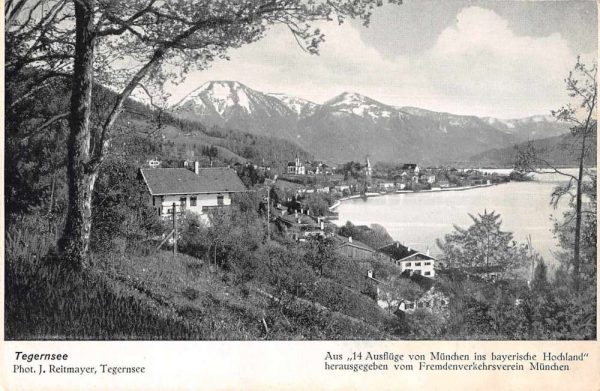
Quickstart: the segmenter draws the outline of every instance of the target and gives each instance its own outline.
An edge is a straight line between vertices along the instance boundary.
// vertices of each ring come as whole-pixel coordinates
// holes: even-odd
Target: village
[[[413,313],[418,308],[442,314],[445,313],[450,299],[447,289],[435,279],[437,273],[454,273],[453,269],[430,254],[429,245],[424,253],[389,238],[387,243],[369,240],[376,234],[368,225],[353,226],[350,221],[340,228],[333,222],[338,219],[335,209],[345,200],[361,197],[365,198],[397,193],[461,190],[477,187],[490,186],[510,181],[510,176],[486,173],[476,170],[463,170],[447,167],[434,167],[422,168],[416,163],[374,168],[368,156],[363,164],[352,162],[337,166],[319,162],[302,162],[297,155],[294,160],[287,162],[285,172],[276,173],[271,167],[256,165],[248,162],[244,165],[237,163],[222,167],[202,167],[199,161],[183,161],[175,163],[181,167],[162,167],[159,160],[149,160],[139,173],[147,188],[149,204],[162,219],[173,222],[173,227],[188,213],[193,213],[205,224],[210,225],[215,213],[227,213],[235,194],[250,192],[259,194],[262,200],[260,208],[269,228],[269,232],[295,242],[306,242],[312,239],[329,240],[338,255],[354,262],[364,271],[362,292],[376,301],[379,307],[395,312]],[[418,293],[410,292],[401,297],[392,293],[389,274],[385,280],[374,271],[373,262],[393,265],[395,272],[392,279],[401,278],[418,288]],[[460,270],[465,276],[483,281],[495,281],[503,271],[495,265]],[[176,248],[176,227],[163,240]]]

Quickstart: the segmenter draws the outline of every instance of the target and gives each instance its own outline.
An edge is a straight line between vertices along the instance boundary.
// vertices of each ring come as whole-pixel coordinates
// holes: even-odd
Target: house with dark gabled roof
[[[401,272],[408,271],[417,274],[432,278],[435,276],[435,265],[436,259],[427,253],[422,253],[403,245],[398,242],[394,242],[378,249],[377,251],[386,255],[389,257],[391,262],[400,267]]]
[[[291,214],[285,214],[283,213],[276,218],[277,223],[284,235],[296,241],[304,241],[312,236],[320,236],[325,237],[326,235],[325,229],[326,225],[325,220],[320,217],[316,217],[309,214],[299,213],[297,211]]]
[[[366,244],[354,239],[351,237],[346,237],[339,235],[335,236],[336,247],[336,251],[342,255],[348,258],[362,260],[377,258],[377,252],[372,248]]]
[[[146,168],[140,169],[140,174],[149,191],[149,205],[154,208],[159,216],[166,218],[172,216],[174,206],[176,214],[181,214],[187,211],[193,212],[203,217],[207,217],[207,212],[212,209],[225,208],[231,204],[231,194],[245,192],[246,188],[234,170],[225,167],[211,168],[200,168],[198,162],[195,162],[193,171],[185,168]]]

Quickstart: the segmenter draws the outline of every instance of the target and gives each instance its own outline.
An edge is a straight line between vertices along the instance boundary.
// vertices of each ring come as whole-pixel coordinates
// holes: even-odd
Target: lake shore
[[[486,184],[470,186],[453,187],[443,188],[438,188],[426,190],[397,190],[393,192],[379,193],[364,193],[367,198],[384,196],[396,194],[405,194],[428,193],[432,193],[454,191],[462,191],[480,188],[490,187],[502,184],[501,182],[496,184]],[[353,200],[354,199],[361,198],[361,195],[352,195],[352,196],[341,198],[335,202],[332,206],[329,207],[329,211],[333,211],[339,207],[343,201]]]

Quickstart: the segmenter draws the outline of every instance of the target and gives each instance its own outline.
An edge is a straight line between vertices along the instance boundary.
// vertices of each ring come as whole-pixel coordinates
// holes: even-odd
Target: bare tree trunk
[[[74,0],[76,23],[76,41],[69,125],[67,172],[68,182],[68,207],[66,223],[63,233],[58,243],[58,247],[63,263],[79,269],[85,266],[89,244],[91,228],[91,209],[92,193],[97,174],[97,169],[88,169],[91,136],[89,122],[91,106],[93,79],[94,39],[93,0]]]
[[[56,179],[56,174],[55,172],[52,176],[52,181],[50,198],[47,215],[48,214],[49,216],[53,211],[54,202],[54,198]]]
[[[579,159],[578,176],[576,198],[576,206],[575,211],[576,215],[575,226],[574,250],[573,263],[573,269],[574,285],[576,292],[579,288],[580,276],[580,243],[581,231],[582,209],[582,196],[583,174],[586,152],[586,135],[583,135],[583,138],[581,148],[581,154]]]

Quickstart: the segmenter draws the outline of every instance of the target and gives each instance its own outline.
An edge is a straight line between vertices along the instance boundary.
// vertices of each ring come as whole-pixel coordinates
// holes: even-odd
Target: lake
[[[410,247],[424,252],[429,248],[432,255],[440,255],[440,250],[436,244],[436,240],[453,231],[453,224],[465,228],[473,223],[468,214],[474,215],[488,211],[495,211],[501,215],[503,231],[513,232],[515,241],[526,243],[528,235],[531,235],[532,244],[550,265],[554,266],[556,261],[552,254],[557,250],[557,243],[552,232],[553,225],[552,217],[562,217],[562,212],[566,210],[567,202],[562,202],[556,210],[550,205],[551,193],[558,184],[566,182],[565,177],[555,174],[536,175],[534,181],[526,182],[512,182],[495,186],[457,191],[393,194],[373,198],[346,200],[338,207],[339,217],[337,224],[342,225],[349,221],[356,225],[377,223],[383,226],[393,238]],[[576,170],[568,169],[567,173],[576,174]]]

